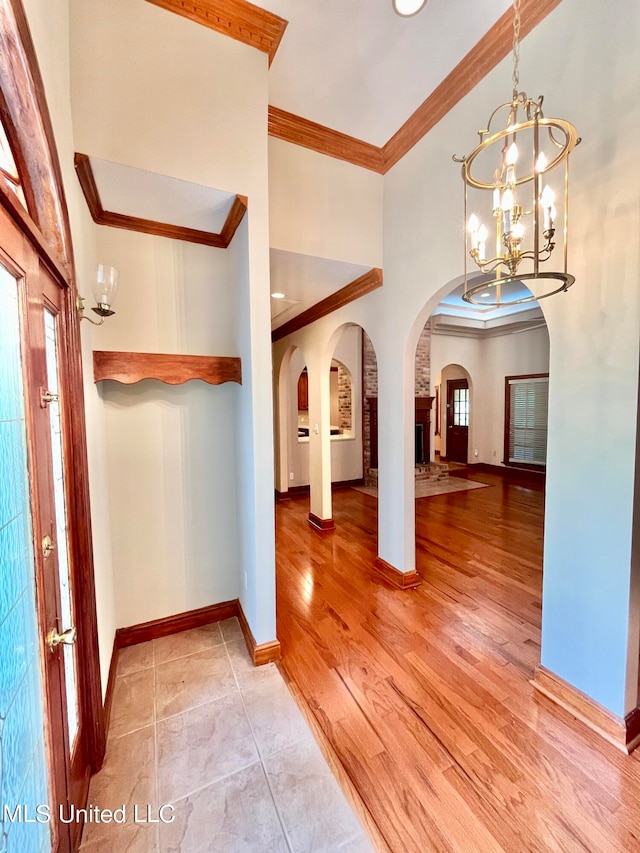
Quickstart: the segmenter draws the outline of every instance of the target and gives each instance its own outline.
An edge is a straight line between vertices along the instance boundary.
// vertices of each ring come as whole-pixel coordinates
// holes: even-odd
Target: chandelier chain
[[[519,69],[520,47],[520,37],[521,19],[520,12],[521,0],[514,0],[513,4],[514,14],[513,39],[513,101],[516,102],[519,92]]]

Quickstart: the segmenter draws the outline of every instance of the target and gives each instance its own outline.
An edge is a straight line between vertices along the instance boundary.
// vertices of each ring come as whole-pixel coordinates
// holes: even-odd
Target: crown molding
[[[546,326],[542,310],[539,307],[487,320],[469,317],[462,317],[444,312],[432,315],[430,319],[430,327],[432,335],[441,335],[459,337],[469,337],[481,339],[505,336],[517,333],[535,330]]]
[[[77,152],[74,156],[74,162],[79,181],[92,217],[97,224],[210,246],[217,248],[227,248],[247,210],[248,200],[246,196],[237,195],[220,234],[136,217],[104,210],[99,194],[89,156]]]
[[[188,19],[257,49],[268,54],[271,65],[289,21],[245,0],[147,0],[147,2]]]
[[[268,132],[270,136],[307,148],[328,156],[345,161],[381,174],[383,170],[383,160],[382,149],[369,143],[288,112],[273,106],[269,106]]]
[[[308,325],[376,289],[383,285],[383,274],[381,268],[374,268],[337,291],[277,328],[272,333],[272,344],[277,341]]]
[[[274,107],[269,106],[269,135],[273,136],[335,158],[384,174],[398,162],[464,97],[494,68],[507,56],[512,48],[513,34],[513,12],[509,8],[388,141],[382,148]],[[563,0],[522,0],[520,38],[524,39]]]
[[[382,148],[383,172],[387,172],[449,112],[460,100],[472,91],[479,82],[509,54],[513,45],[513,12],[510,8],[501,17]],[[562,0],[522,0],[520,39],[524,39]]]

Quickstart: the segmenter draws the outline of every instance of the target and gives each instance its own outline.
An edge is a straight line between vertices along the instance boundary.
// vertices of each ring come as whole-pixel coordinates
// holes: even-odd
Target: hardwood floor
[[[371,569],[376,555],[376,499],[350,489],[334,492],[335,533],[319,534],[307,525],[308,496],[277,505],[278,634],[283,650],[282,670],[336,756],[340,768],[360,795],[365,813],[393,853],[523,851],[597,852],[640,851],[640,761],[635,754],[628,758],[538,695],[529,683],[540,654],[543,511],[543,493],[539,488],[514,484],[488,473],[471,476],[491,487],[416,501],[417,567],[423,582],[417,590],[392,589]]]

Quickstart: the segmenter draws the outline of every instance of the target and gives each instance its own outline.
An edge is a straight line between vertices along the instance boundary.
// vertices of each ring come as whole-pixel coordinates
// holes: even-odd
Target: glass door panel
[[[60,624],[56,629],[61,633],[72,630],[75,624],[73,609],[69,554],[67,538],[67,517],[64,482],[64,466],[60,404],[57,398],[59,393],[56,316],[45,306],[44,313],[47,390],[52,397],[48,405],[50,426],[54,493],[55,529],[55,539],[57,551],[61,609],[60,614]],[[77,689],[77,646],[64,644],[62,648],[64,660],[65,683],[69,750],[72,756],[79,728],[79,705]]]
[[[26,822],[25,817],[36,819],[36,806],[49,804],[47,767],[44,737],[42,664],[38,623],[26,439],[26,424],[21,345],[21,320],[17,281],[7,269],[0,264],[0,645],[0,803],[2,810],[0,825],[0,851],[45,851],[51,848],[49,824],[45,822]]]

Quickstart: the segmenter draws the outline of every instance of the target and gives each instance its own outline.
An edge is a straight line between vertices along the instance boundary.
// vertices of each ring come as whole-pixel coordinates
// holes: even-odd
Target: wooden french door
[[[47,824],[52,849],[63,853],[76,849],[83,826],[78,820],[67,821],[77,809],[85,806],[90,773],[88,721],[83,713],[81,647],[84,637],[76,635],[77,561],[72,536],[68,535],[70,498],[65,467],[70,454],[69,411],[66,399],[65,352],[68,331],[65,327],[64,290],[49,273],[25,236],[0,208],[0,275],[5,298],[15,297],[15,320],[19,342],[14,386],[20,385],[18,407],[24,413],[15,421],[23,424],[25,530],[30,530],[30,545],[20,551],[22,567],[15,561],[7,569],[32,577],[32,594],[25,593],[25,622],[33,623],[34,639],[30,640],[34,657],[32,702],[42,706],[33,710],[37,721],[29,742],[39,738],[38,726],[42,727],[43,774],[50,820]],[[22,850],[40,849],[41,840],[34,832],[18,843]],[[14,657],[20,653],[18,646],[2,653]],[[20,439],[13,451],[14,457],[20,457]],[[24,808],[36,806],[24,799],[20,803]],[[18,832],[13,821],[8,833]],[[16,489],[21,490],[18,471]],[[7,659],[9,669],[15,662]]]
[[[466,464],[468,460],[468,434],[470,410],[468,381],[465,379],[447,380],[447,415],[446,454],[447,460]]]

